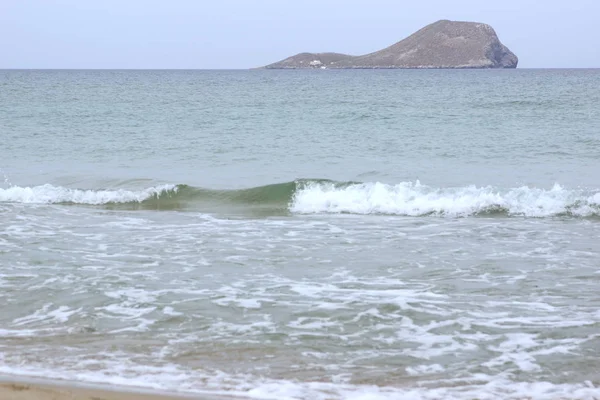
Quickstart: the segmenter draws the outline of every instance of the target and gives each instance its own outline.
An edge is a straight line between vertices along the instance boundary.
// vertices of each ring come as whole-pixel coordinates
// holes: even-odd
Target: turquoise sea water
[[[0,76],[0,373],[36,376],[194,392],[228,393],[245,397],[283,399],[394,398],[590,398],[600,396],[600,295],[600,70],[373,71],[4,71]]]

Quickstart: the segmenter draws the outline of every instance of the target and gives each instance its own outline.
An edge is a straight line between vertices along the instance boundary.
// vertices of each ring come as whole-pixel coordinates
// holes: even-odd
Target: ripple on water
[[[68,219],[43,214],[18,220],[15,214],[2,216],[0,295],[5,306],[0,317],[0,372],[195,391],[224,391],[258,397],[343,398],[360,397],[467,398],[471,397],[512,398],[566,395],[576,398],[599,396],[593,371],[599,367],[597,353],[600,301],[596,295],[599,272],[594,244],[600,236],[600,228],[587,222],[571,223],[549,220],[452,220],[346,216],[309,216],[255,220],[227,220],[183,213],[120,213],[70,209]]]

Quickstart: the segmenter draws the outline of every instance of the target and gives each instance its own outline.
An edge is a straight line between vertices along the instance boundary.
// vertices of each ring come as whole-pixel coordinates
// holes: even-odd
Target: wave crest
[[[439,216],[460,217],[494,215],[501,216],[547,217],[557,216],[588,217],[600,216],[600,191],[568,190],[557,184],[550,189],[531,188],[526,186],[508,189],[470,186],[453,188],[436,188],[423,185],[419,182],[404,182],[394,185],[380,183],[336,182],[328,180],[303,179],[296,181],[237,190],[215,190],[196,188],[185,185],[159,185],[140,190],[87,190],[66,188],[48,184],[32,187],[22,187],[14,186],[0,190],[0,202],[50,204],[81,204],[114,208],[168,210],[173,209],[192,208],[204,211],[237,210],[262,215],[344,213],[365,215],[374,214],[409,216]]]
[[[36,204],[76,204],[99,205],[137,202],[139,203],[152,198],[158,198],[176,194],[181,187],[173,185],[164,185],[147,188],[139,191],[118,189],[119,190],[91,190],[73,189],[47,184],[38,186],[30,187],[25,187],[13,186],[6,189],[0,189],[0,202],[6,202]]]
[[[408,182],[392,185],[377,182],[346,185],[337,185],[333,183],[308,183],[296,192],[290,205],[290,211],[297,213],[340,213],[363,214],[382,214],[412,216],[424,216],[431,215],[461,217],[491,214],[503,214],[509,216],[544,217],[553,216],[600,216],[600,193],[589,193],[567,190],[556,183],[550,190],[536,188],[522,187],[504,190],[487,187],[433,188],[417,183]]]

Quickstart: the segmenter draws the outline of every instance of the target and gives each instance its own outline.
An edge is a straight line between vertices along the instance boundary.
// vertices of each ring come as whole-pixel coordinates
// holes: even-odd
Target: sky
[[[131,69],[233,69],[259,67],[305,51],[313,52],[332,51],[356,55],[368,53],[389,46],[428,24],[441,19],[482,22],[492,25],[503,43],[519,57],[519,68],[600,68],[600,0],[411,0],[99,0],[0,0],[0,68]]]

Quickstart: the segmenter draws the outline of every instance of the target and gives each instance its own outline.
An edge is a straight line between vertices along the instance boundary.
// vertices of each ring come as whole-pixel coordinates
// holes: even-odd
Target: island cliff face
[[[482,23],[440,20],[423,28],[401,41],[389,47],[366,55],[354,56],[337,53],[301,53],[264,67],[270,69],[328,68],[337,69],[361,68],[365,69],[386,68],[516,68],[518,63],[518,57],[501,43],[492,27]]]

